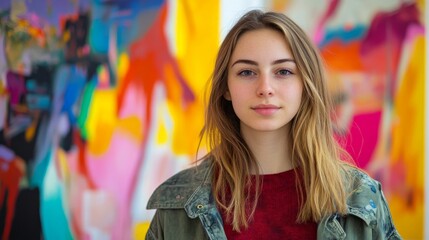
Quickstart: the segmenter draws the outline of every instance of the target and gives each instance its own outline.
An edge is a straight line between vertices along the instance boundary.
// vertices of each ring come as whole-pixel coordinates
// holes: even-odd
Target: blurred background
[[[203,91],[212,71],[217,50],[227,31],[243,13],[254,8],[284,12],[304,29],[319,48],[326,62],[330,89],[333,95],[338,116],[335,120],[335,132],[360,167],[381,182],[397,228],[404,239],[421,239],[425,237],[425,136],[425,28],[428,23],[424,0],[407,1],[403,0],[238,0],[234,1],[152,0],[1,0],[0,5],[0,233],[2,239],[143,239],[154,212],[145,209],[148,198],[157,185],[178,171],[189,166],[196,159],[199,134],[204,118]]]

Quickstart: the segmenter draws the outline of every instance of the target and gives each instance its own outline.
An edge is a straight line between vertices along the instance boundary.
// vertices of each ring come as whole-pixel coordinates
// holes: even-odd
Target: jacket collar
[[[203,203],[207,204],[211,198],[211,177],[210,179],[213,164],[211,160],[204,160],[197,166],[181,171],[170,178],[163,183],[154,191],[147,204],[147,209],[188,209],[192,206],[196,206]],[[187,210],[189,215],[193,211]],[[189,216],[194,216],[194,213]]]
[[[193,219],[199,217],[206,231],[208,238],[212,240],[226,240],[222,219],[214,201],[211,188],[211,179],[213,164],[211,160],[204,160],[200,165],[183,171],[173,176],[156,189],[149,201],[147,208],[152,209],[156,208],[163,209],[184,209],[189,217]]]
[[[196,218],[198,215],[206,213],[211,209],[216,209],[216,205],[212,195],[211,182],[211,177],[212,173],[213,165],[211,160],[205,160],[200,167],[200,171],[197,178],[201,179],[200,184],[190,197],[184,206],[185,210],[190,218]]]

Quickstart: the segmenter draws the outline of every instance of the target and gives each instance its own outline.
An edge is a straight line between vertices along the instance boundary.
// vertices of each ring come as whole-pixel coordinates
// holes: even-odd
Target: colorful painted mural
[[[0,2],[0,232],[3,239],[143,239],[153,212],[145,209],[149,196],[156,186],[176,172],[190,165],[198,156],[197,147],[204,116],[203,92],[212,70],[217,49],[226,31],[241,14],[252,8],[284,12],[300,24],[319,47],[328,67],[329,83],[336,105],[336,133],[357,164],[381,182],[399,232],[407,239],[422,239],[424,235],[424,137],[425,27],[424,0],[355,1],[339,0],[322,1],[302,0],[235,1],[147,0],[10,0]]]

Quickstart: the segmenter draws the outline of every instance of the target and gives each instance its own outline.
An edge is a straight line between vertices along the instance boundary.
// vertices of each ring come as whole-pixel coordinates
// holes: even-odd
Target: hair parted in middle
[[[225,37],[220,47],[215,64],[208,101],[205,125],[201,133],[202,139],[205,135],[210,152],[206,157],[212,158],[214,162],[214,172],[212,182],[214,196],[219,207],[224,210],[231,221],[234,230],[239,231],[247,226],[255,211],[261,184],[258,177],[256,182],[252,182],[250,178],[252,169],[259,177],[258,165],[251,151],[244,140],[240,132],[240,121],[234,112],[231,102],[225,99],[224,95],[228,90],[228,68],[231,57],[239,39],[244,33],[260,29],[272,29],[282,34],[291,51],[304,87],[300,109],[291,121],[290,136],[286,136],[292,143],[292,164],[300,169],[302,176],[302,184],[298,183],[301,207],[298,217],[298,222],[313,221],[320,221],[323,217],[336,212],[340,214],[346,214],[346,168],[352,166],[344,161],[340,157],[348,156],[335,140],[333,134],[331,116],[331,105],[326,83],[323,63],[317,49],[302,29],[288,17],[280,13],[252,10],[242,16]],[[251,183],[255,185],[256,192],[254,196],[248,196]],[[227,194],[231,197],[226,199]]]

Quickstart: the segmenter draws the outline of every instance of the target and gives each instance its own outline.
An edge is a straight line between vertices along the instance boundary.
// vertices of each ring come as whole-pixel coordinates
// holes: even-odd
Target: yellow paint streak
[[[178,1],[177,17],[175,29],[177,57],[181,70],[184,76],[194,93],[199,94],[204,87],[212,72],[216,55],[219,45],[219,1],[201,1],[185,0],[183,1]]]
[[[146,234],[149,228],[150,223],[148,222],[140,222],[142,223],[137,223],[134,227],[134,239],[145,239]]]
[[[399,194],[394,195],[389,197],[388,200],[389,207],[391,211],[395,226],[403,239],[423,239],[424,231],[424,227],[423,223],[424,219],[424,202],[422,201],[416,202],[415,206],[411,208],[407,206],[404,202],[404,196]]]
[[[156,143],[160,145],[165,144],[167,144],[169,140],[169,135],[165,120],[164,115],[164,109],[166,108],[164,104],[163,104],[157,108],[159,109],[157,112],[158,116],[157,117],[159,125],[157,130]]]
[[[199,135],[201,128],[203,124],[204,110],[200,106],[198,102],[190,103],[186,108],[182,109],[175,107],[173,103],[170,102],[169,106],[170,111],[174,117],[174,124],[175,126],[173,130],[172,149],[174,153],[179,154],[188,154],[192,156],[196,153],[199,141]]]
[[[405,161],[407,169],[411,170],[410,178],[406,181],[411,185],[423,189],[424,185],[424,176],[423,172],[424,166],[424,134],[422,130],[424,127],[424,97],[425,75],[424,71],[425,67],[425,49],[423,36],[416,38],[415,46],[410,58],[410,62],[406,70],[395,98],[395,111],[397,118],[396,124],[393,129],[392,154],[392,159],[396,161]]]
[[[424,115],[425,109],[424,105],[425,73],[425,41],[424,36],[420,36],[415,39],[414,47],[410,56],[410,60],[405,72],[394,101],[396,119],[392,127],[392,147],[391,158],[393,164],[401,164],[405,173],[405,183],[393,189],[392,195],[398,194],[401,197],[389,199],[392,203],[391,208],[394,220],[399,222],[397,225],[399,231],[405,239],[423,239],[423,231],[415,231],[418,229],[423,229],[423,214],[417,214],[418,210],[423,213],[424,185],[424,133],[423,129],[425,128]]]
[[[157,136],[156,140],[157,144],[166,144],[168,140],[168,135],[166,127],[164,122],[162,121],[160,124],[159,128],[157,132]]]
[[[177,2],[177,18],[175,22],[175,30],[177,55],[176,55],[180,70],[187,84],[195,96],[195,100],[184,104],[183,101],[168,102],[169,110],[172,114],[174,123],[172,148],[175,154],[195,154],[198,145],[199,133],[203,125],[204,117],[203,91],[213,71],[216,54],[219,46],[219,18],[220,7],[218,1],[199,1],[186,0]]]
[[[143,124],[139,118],[135,116],[131,116],[126,118],[118,120],[117,125],[117,129],[125,133],[138,143],[142,140],[143,136],[142,124]]]
[[[120,81],[124,78],[129,68],[130,63],[128,55],[126,53],[122,53],[119,55],[118,62],[117,71],[119,84],[123,81]],[[120,89],[122,88],[117,88]]]
[[[112,135],[117,123],[116,111],[117,107],[116,95],[116,91],[112,89],[96,89],[93,94],[90,107],[89,108],[87,121],[85,126],[87,130],[88,136],[88,149],[92,154],[97,155],[104,154],[102,153],[106,152],[110,144]]]

